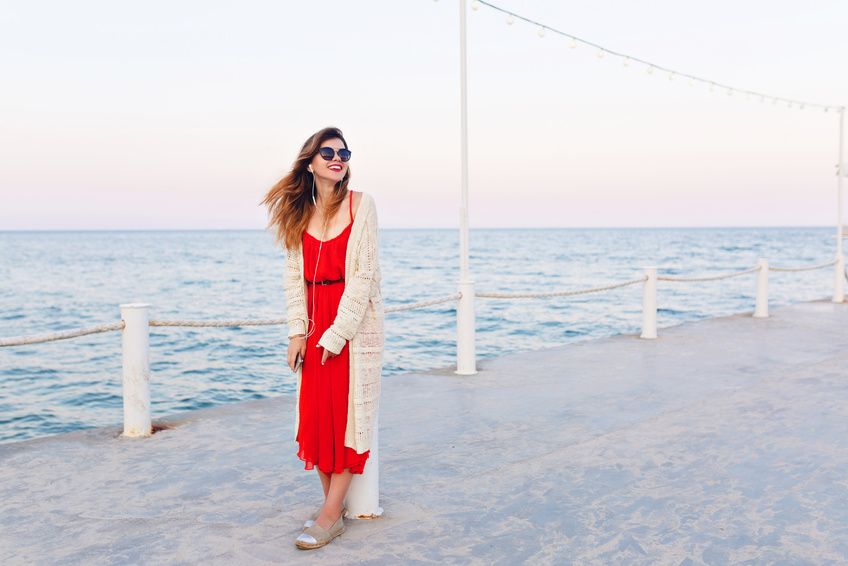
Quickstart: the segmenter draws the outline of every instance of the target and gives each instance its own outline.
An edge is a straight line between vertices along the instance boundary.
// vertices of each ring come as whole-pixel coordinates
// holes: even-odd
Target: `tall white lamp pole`
[[[837,167],[838,186],[837,243],[837,249],[834,279],[834,291],[833,302],[844,302],[845,298],[844,291],[845,257],[843,251],[843,177],[848,174],[848,169],[844,160],[844,124],[845,106],[839,108],[840,115],[839,126],[839,159]]]
[[[475,296],[474,282],[469,280],[468,174],[467,112],[466,59],[466,0],[460,0],[460,40],[461,86],[461,177],[462,197],[460,211],[460,280],[458,284],[458,291],[461,295],[457,307],[457,375],[471,375],[476,373],[475,324],[474,300]]]

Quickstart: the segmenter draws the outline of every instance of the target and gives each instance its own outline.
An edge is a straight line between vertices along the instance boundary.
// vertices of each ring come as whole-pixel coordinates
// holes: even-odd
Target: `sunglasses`
[[[329,161],[333,159],[336,153],[335,149],[328,147],[321,147],[318,151],[323,159]],[[346,162],[350,160],[351,156],[351,151],[347,149],[343,148],[338,150],[338,154],[339,158],[342,162]]]

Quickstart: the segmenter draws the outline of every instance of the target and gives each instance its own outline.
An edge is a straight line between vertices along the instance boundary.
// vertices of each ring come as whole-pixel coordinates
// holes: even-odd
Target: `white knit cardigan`
[[[376,420],[380,393],[380,383],[384,345],[384,318],[380,288],[381,274],[378,261],[378,234],[376,210],[373,199],[364,192],[352,226],[345,259],[345,287],[334,322],[322,335],[317,344],[337,355],[349,340],[350,374],[350,386],[347,421],[344,445],[361,454],[369,450]],[[306,281],[304,275],[302,244],[296,250],[287,249],[284,282],[288,314],[289,338],[307,333]],[[299,402],[302,371],[297,374],[298,407],[296,411],[295,432],[299,426]]]

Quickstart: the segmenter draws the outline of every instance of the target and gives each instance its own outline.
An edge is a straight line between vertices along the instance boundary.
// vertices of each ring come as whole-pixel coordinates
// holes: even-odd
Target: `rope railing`
[[[278,325],[285,324],[288,319],[284,318],[270,318],[266,319],[234,319],[212,320],[181,320],[149,319],[149,326],[168,327],[240,327],[247,326]]]
[[[390,313],[422,308],[452,301],[462,299],[462,293],[456,293],[456,294],[440,298],[397,306],[384,308],[384,313]]]
[[[608,285],[572,291],[561,291],[530,293],[475,293],[475,297],[502,299],[527,298],[545,298],[563,296],[570,296],[604,291],[628,286],[641,283],[647,280],[646,275],[639,278],[619,283]]]
[[[0,338],[0,347],[16,346],[49,342],[79,337],[97,333],[123,329],[125,324],[123,320],[111,323],[106,323],[91,327],[5,338]],[[186,319],[149,319],[149,327],[234,327],[280,325],[288,323],[286,318],[265,318],[255,319],[190,320]],[[618,283],[576,290],[522,293],[476,292],[474,297],[500,299],[548,298],[579,295],[605,291],[634,285],[648,281],[648,276],[643,276],[638,278]],[[700,282],[733,278],[760,271],[762,267],[758,266],[750,269],[719,275],[687,278],[667,276],[657,276],[658,281],[681,282]],[[461,292],[451,295],[428,300],[388,307],[384,309],[385,314],[428,307],[461,299]],[[819,269],[837,264],[837,259],[829,262],[807,267],[785,268],[768,266],[768,271],[789,272],[799,272]],[[848,268],[843,272],[848,281]]]
[[[26,345],[67,339],[79,337],[97,333],[124,329],[124,321],[118,321],[111,323],[106,323],[91,327],[65,330],[63,331],[44,333],[6,338],[0,338],[0,347]]]
[[[791,272],[797,272],[813,270],[822,268],[834,265],[837,263],[837,260],[833,260],[833,261],[815,266],[807,267],[789,268],[769,267],[770,271]]]
[[[714,276],[708,276],[692,278],[685,278],[665,276],[657,277],[658,280],[676,282],[695,282],[717,280],[726,279],[741,276],[761,270],[760,266],[746,270]]]

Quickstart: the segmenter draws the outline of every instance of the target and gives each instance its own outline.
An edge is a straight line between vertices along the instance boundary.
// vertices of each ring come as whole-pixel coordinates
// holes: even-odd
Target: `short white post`
[[[362,474],[353,476],[349,490],[345,500],[345,505],[349,517],[358,518],[375,518],[382,515],[383,510],[379,505],[379,459],[378,448],[379,444],[378,433],[378,417],[374,423],[374,428],[369,456]]]
[[[125,324],[122,334],[123,396],[124,422],[123,437],[146,437],[152,433],[150,404],[150,392],[149,381],[150,371],[149,348],[149,304],[121,304],[121,317]]]
[[[643,289],[643,308],[642,329],[641,338],[646,339],[657,339],[657,285],[658,267],[644,267],[643,272],[646,278]]]
[[[456,375],[473,375],[477,373],[476,366],[475,323],[475,293],[473,281],[459,281],[458,290],[462,295],[457,304],[457,366]]]
[[[845,301],[844,285],[845,281],[844,279],[845,267],[845,257],[844,253],[838,253],[836,256],[835,270],[834,275],[834,295],[832,301],[833,302],[841,303]]]
[[[758,268],[756,284],[756,296],[755,311],[753,317],[760,318],[768,318],[768,283],[769,263],[768,259],[757,259],[757,266]]]

